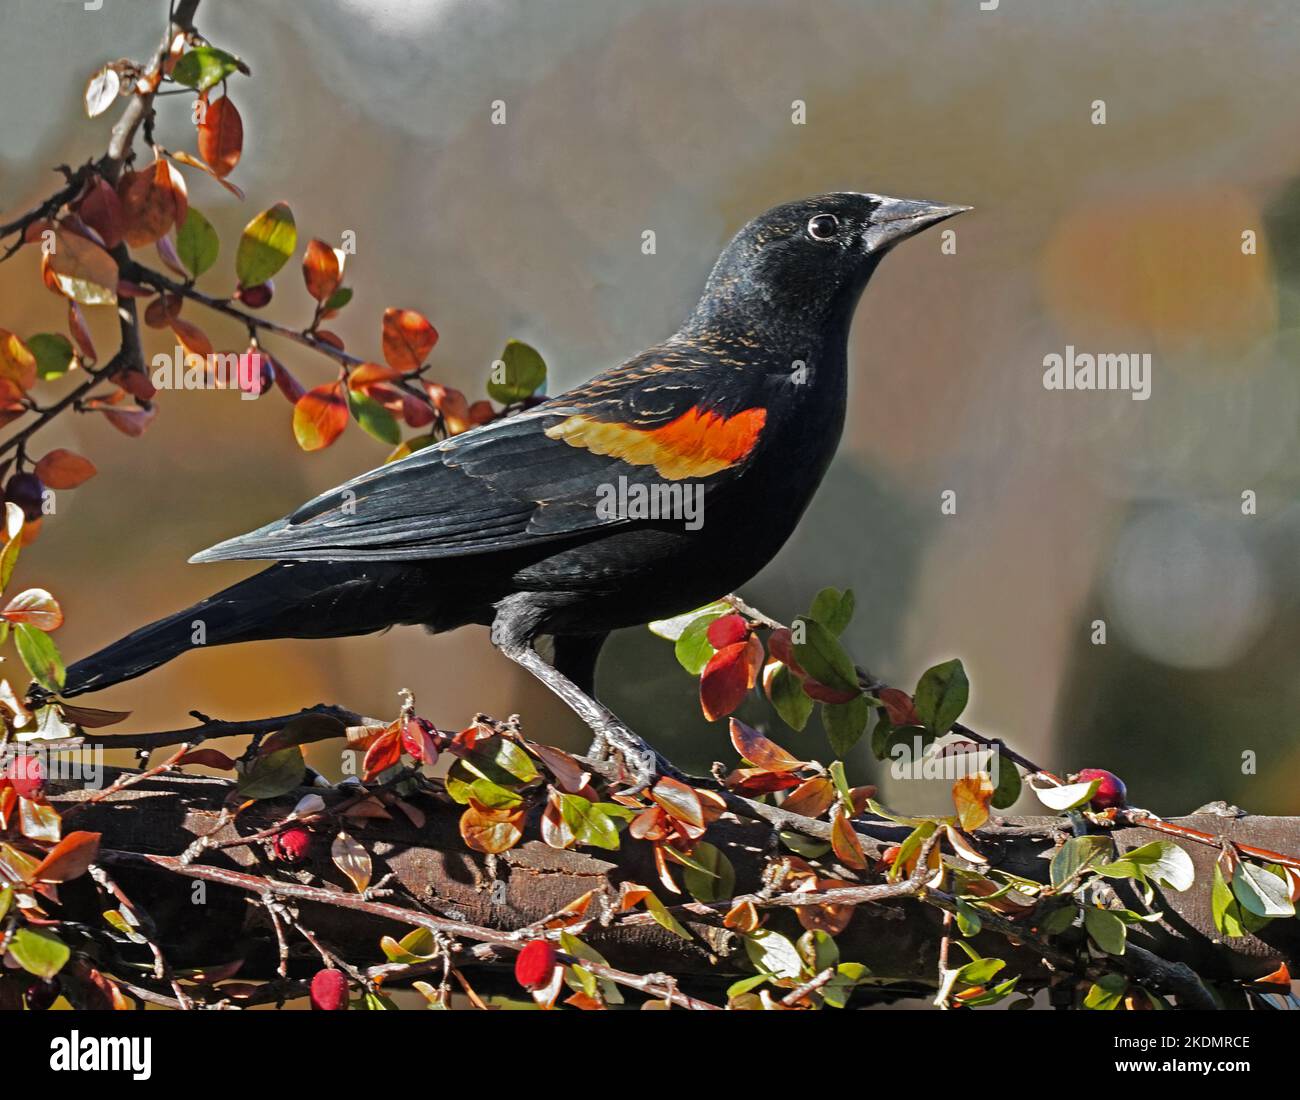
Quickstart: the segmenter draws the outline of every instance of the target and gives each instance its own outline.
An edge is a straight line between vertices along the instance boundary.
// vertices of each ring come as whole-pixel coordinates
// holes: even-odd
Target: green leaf
[[[513,339],[508,341],[499,362],[495,365],[486,388],[488,395],[499,403],[507,405],[525,400],[546,383],[547,369],[544,361],[538,352],[528,344]]]
[[[981,958],[970,962],[961,967],[957,973],[957,981],[970,985],[984,985],[1006,966],[1005,960],[993,958]]]
[[[281,202],[257,215],[243,230],[237,249],[235,263],[237,277],[241,286],[250,287],[264,283],[283,267],[296,250],[297,232],[293,215],[287,204]]]
[[[8,943],[8,952],[26,971],[41,979],[48,981],[58,974],[70,957],[71,951],[63,942],[46,932],[22,926]]]
[[[770,977],[766,974],[759,974],[739,980],[728,987],[726,993],[728,1001],[743,994],[751,991],[768,982]]]
[[[1212,912],[1216,929],[1230,938],[1239,938],[1258,930],[1268,923],[1269,919],[1257,916],[1243,909],[1223,876],[1216,862],[1212,898]]]
[[[809,974],[814,975],[839,964],[840,954],[838,946],[829,934],[820,930],[807,930],[795,944]]]
[[[829,852],[832,846],[827,842],[808,837],[803,834],[790,830],[783,830],[778,834],[780,842],[791,851],[807,859],[817,859]]]
[[[347,305],[351,300],[353,296],[353,289],[349,287],[339,287],[330,297],[326,302],[324,307],[326,311],[338,310]]]
[[[914,699],[914,704],[917,714],[929,729],[940,735],[950,730],[965,708],[969,697],[969,682],[961,661],[955,658],[927,670],[919,680]]]
[[[961,1004],[967,1008],[988,1006],[1004,1000],[1016,987],[1020,976],[1015,976],[1000,983],[988,989],[983,993],[974,997],[963,998]]]
[[[837,589],[829,587],[821,590],[814,599],[809,616],[823,625],[833,634],[839,636],[851,621],[855,608],[855,596],[851,589],[841,592]]]
[[[733,612],[733,608],[724,601],[716,601],[704,606],[667,619],[653,621],[648,624],[648,629],[657,636],[672,641],[677,641],[688,626],[700,616],[709,615],[716,617]]]
[[[982,923],[978,911],[971,905],[958,897],[956,901],[956,920],[959,930],[963,936],[973,936],[979,933],[982,927]]]
[[[1050,868],[1050,880],[1053,887],[1059,890],[1076,875],[1099,862],[1114,849],[1109,836],[1081,836],[1070,838],[1052,857]]]
[[[795,944],[781,933],[768,929],[761,929],[744,937],[747,954],[755,966],[764,973],[780,978],[797,979],[802,975],[803,964]]]
[[[801,626],[805,641],[795,642],[793,646],[798,663],[812,678],[829,687],[845,691],[859,691],[857,672],[852,660],[832,632],[815,619],[795,619],[793,635],[798,638]]]
[[[12,887],[7,884],[0,886],[0,921],[6,916],[11,906],[14,896]]]
[[[658,924],[666,930],[682,939],[689,941],[693,939],[689,932],[668,910],[664,903],[655,894],[650,894],[644,900],[644,905]]]
[[[1108,974],[1099,978],[1090,988],[1084,999],[1084,1008],[1092,1010],[1113,1010],[1119,1008],[1128,986],[1127,980],[1122,975]]]
[[[212,87],[235,72],[247,72],[247,67],[234,55],[213,46],[196,46],[182,56],[171,73],[171,79],[183,85],[201,91]]]
[[[1127,926],[1124,920],[1111,911],[1090,906],[1083,909],[1085,929],[1095,944],[1102,950],[1112,955],[1123,955],[1126,947]]]
[[[577,958],[607,966],[608,962],[604,956],[569,932],[562,932],[560,936],[560,948],[566,953]],[[602,997],[607,1004],[620,1005],[624,1003],[624,999],[618,987],[614,982],[604,979],[597,979]]]
[[[701,902],[716,902],[733,898],[736,879],[734,867],[728,857],[713,844],[702,841],[696,844],[693,859],[704,871],[687,866],[683,874],[684,885],[693,898]]]
[[[74,359],[74,351],[71,343],[63,334],[53,333],[41,333],[32,336],[25,341],[27,347],[35,358],[37,374],[40,379],[49,380],[60,377],[72,366]]]
[[[365,394],[354,391],[349,387],[344,387],[350,412],[359,425],[371,436],[391,446],[395,446],[401,439],[400,428],[393,414],[374,399]]]
[[[1100,784],[1099,778],[1086,783],[1078,783],[1040,788],[1031,786],[1039,800],[1047,807],[1058,812],[1067,811],[1081,807],[1090,801]]]
[[[822,990],[823,999],[828,1007],[840,1009],[845,1008],[854,988],[866,980],[870,975],[870,971],[863,963],[847,962],[837,965],[836,975]]]
[[[1077,908],[1072,904],[1065,904],[1053,908],[1048,915],[1039,921],[1038,928],[1046,936],[1058,935],[1072,926],[1078,913]]]
[[[696,618],[682,631],[675,644],[674,653],[680,665],[690,674],[696,676],[700,675],[715,651],[707,638],[708,627],[712,622],[721,617],[721,613],[707,613]]]
[[[218,257],[220,244],[218,234],[205,216],[193,206],[189,206],[185,220],[177,231],[176,250],[183,265],[196,278],[212,267]]]
[[[813,708],[813,701],[804,691],[800,679],[783,663],[777,670],[772,678],[770,695],[772,704],[777,713],[786,724],[796,731],[803,731]]]
[[[839,758],[845,758],[865,732],[870,713],[870,708],[865,698],[860,696],[846,703],[838,704],[822,703],[821,708],[821,719],[832,749]]]
[[[990,803],[994,809],[1007,809],[1016,802],[1022,791],[1022,780],[1018,766],[1000,753],[996,758],[997,772],[997,784]]]
[[[42,686],[53,692],[61,690],[65,681],[65,668],[57,647],[47,633],[29,624],[21,623],[14,626],[14,639],[19,655],[31,676]]]
[[[255,758],[239,778],[236,785],[236,792],[245,798],[257,800],[277,797],[292,790],[301,784],[304,776],[305,764],[301,747],[294,745]]]
[[[1269,918],[1294,916],[1295,909],[1291,899],[1287,880],[1265,867],[1242,860],[1237,866],[1232,878],[1232,891],[1243,908],[1256,916]]]
[[[561,794],[560,801],[562,819],[579,844],[611,850],[617,850],[620,844],[617,826],[612,818],[597,808],[587,799],[575,794]]]
[[[1110,878],[1139,877],[1152,880],[1180,892],[1189,889],[1193,884],[1195,877],[1194,865],[1189,855],[1178,845],[1172,841],[1158,840],[1128,851],[1120,859],[1097,869]],[[1124,865],[1132,865],[1137,872],[1137,876],[1124,876],[1123,871]]]

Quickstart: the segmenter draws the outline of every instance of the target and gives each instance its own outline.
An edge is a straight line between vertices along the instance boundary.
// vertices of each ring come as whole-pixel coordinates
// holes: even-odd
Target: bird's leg
[[[662,771],[670,774],[676,771],[606,707],[583,691],[570,679],[543,659],[528,642],[502,639],[497,643],[501,652],[531,673],[569,706],[592,731],[595,738],[593,748],[616,751],[633,783],[629,793],[639,793],[651,785]]]

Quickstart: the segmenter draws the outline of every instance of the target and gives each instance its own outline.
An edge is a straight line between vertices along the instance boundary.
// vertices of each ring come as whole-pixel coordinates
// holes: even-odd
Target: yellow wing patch
[[[609,455],[638,466],[653,465],[660,476],[670,480],[706,477],[732,466],[746,457],[756,445],[766,418],[766,409],[752,408],[729,417],[694,406],[671,422],[657,428],[645,429],[622,423],[598,421],[577,413],[545,430],[546,436],[600,455]]]

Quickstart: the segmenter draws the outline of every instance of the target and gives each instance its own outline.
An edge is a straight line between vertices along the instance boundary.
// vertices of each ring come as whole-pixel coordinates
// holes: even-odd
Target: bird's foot
[[[620,763],[625,777],[632,784],[625,793],[635,795],[649,788],[661,774],[661,758],[647,743],[625,726],[617,722],[610,722],[596,730],[588,755],[594,759],[603,761],[615,756]]]

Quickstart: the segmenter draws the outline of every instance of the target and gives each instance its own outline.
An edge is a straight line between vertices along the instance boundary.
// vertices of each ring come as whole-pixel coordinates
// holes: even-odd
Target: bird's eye
[[[818,240],[828,240],[835,235],[839,227],[839,220],[836,216],[829,214],[819,214],[810,219],[807,228],[809,235]]]

